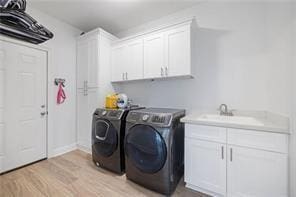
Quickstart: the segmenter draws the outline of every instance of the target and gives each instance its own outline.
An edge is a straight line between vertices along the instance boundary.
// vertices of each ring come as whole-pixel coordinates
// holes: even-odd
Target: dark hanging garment
[[[1,34],[22,40],[32,43],[37,44],[44,42],[50,39],[55,35],[51,32],[40,24],[34,19],[29,15],[25,13],[26,5],[26,0],[0,0],[0,34]]]
[[[17,10],[25,11],[26,7],[26,0],[0,0],[0,8],[8,9],[12,9]]]

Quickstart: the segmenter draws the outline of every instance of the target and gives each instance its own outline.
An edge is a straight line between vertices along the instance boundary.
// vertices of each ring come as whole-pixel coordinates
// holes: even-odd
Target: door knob
[[[40,115],[43,116],[47,115],[47,112],[41,112]]]

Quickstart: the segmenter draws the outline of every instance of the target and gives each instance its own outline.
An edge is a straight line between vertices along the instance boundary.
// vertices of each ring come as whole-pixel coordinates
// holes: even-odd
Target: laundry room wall
[[[190,17],[195,17],[198,28],[195,41],[196,49],[195,57],[197,63],[194,67],[194,79],[178,80],[136,82],[127,84],[115,85],[117,91],[126,93],[137,103],[147,106],[185,108],[188,112],[196,110],[216,110],[221,103],[227,103],[230,108],[250,110],[265,110],[282,114],[291,117],[291,122],[290,155],[290,196],[296,196],[296,134],[295,130],[296,126],[296,25],[296,10],[295,3],[258,3],[253,3],[217,2],[215,3],[201,3],[192,8],[186,9],[155,21],[118,33],[118,37],[130,36],[157,26]]]
[[[230,108],[252,110],[266,110],[287,115],[291,115],[291,78],[289,73],[291,68],[290,60],[291,30],[291,11],[289,3],[253,3],[217,2],[215,3],[201,3],[196,6],[170,15],[137,27],[115,34],[119,37],[129,36],[164,24],[190,17],[195,17],[198,26],[195,40],[196,50],[194,57],[197,62],[194,66],[194,79],[138,82],[116,85],[117,90],[127,93],[135,102],[147,106],[184,108],[188,111],[206,109],[216,110],[221,103],[227,103]]]
[[[27,9],[27,13],[34,17],[38,22],[46,27],[54,33],[54,38],[41,45],[50,48],[50,64],[48,68],[48,109],[49,113],[48,120],[48,129],[50,140],[49,149],[48,151],[50,156],[57,155],[70,150],[76,148],[76,38],[81,32],[80,30],[69,25],[51,16],[49,16],[35,9],[28,7]],[[57,105],[56,102],[57,86],[54,85],[54,78],[66,78],[66,88],[65,88],[67,99],[63,105]]]

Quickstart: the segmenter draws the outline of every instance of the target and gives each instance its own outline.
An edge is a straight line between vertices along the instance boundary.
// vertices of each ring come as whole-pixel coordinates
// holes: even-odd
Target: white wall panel
[[[50,49],[49,65],[48,70],[48,109],[49,113],[48,124],[50,141],[52,145],[49,149],[49,154],[53,154],[58,153],[54,150],[59,150],[72,145],[76,143],[76,70],[76,38],[81,32],[80,30],[41,12],[32,8],[28,4],[27,12],[37,20],[41,24],[51,30],[54,34],[54,38],[42,44]],[[56,102],[57,86],[53,85],[54,78],[66,78],[66,88],[65,88],[67,99],[63,105],[57,105]],[[29,57],[25,57],[27,61],[31,61]]]

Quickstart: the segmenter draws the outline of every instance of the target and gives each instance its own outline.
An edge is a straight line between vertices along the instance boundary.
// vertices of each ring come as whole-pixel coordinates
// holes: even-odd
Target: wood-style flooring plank
[[[0,197],[82,197],[161,197],[161,195],[136,184],[126,179],[125,175],[118,175],[103,169],[96,167],[92,161],[91,155],[81,151],[77,150],[66,154],[30,165],[2,175],[0,177]],[[178,197],[209,197],[207,196],[186,188],[181,180],[173,196]]]

